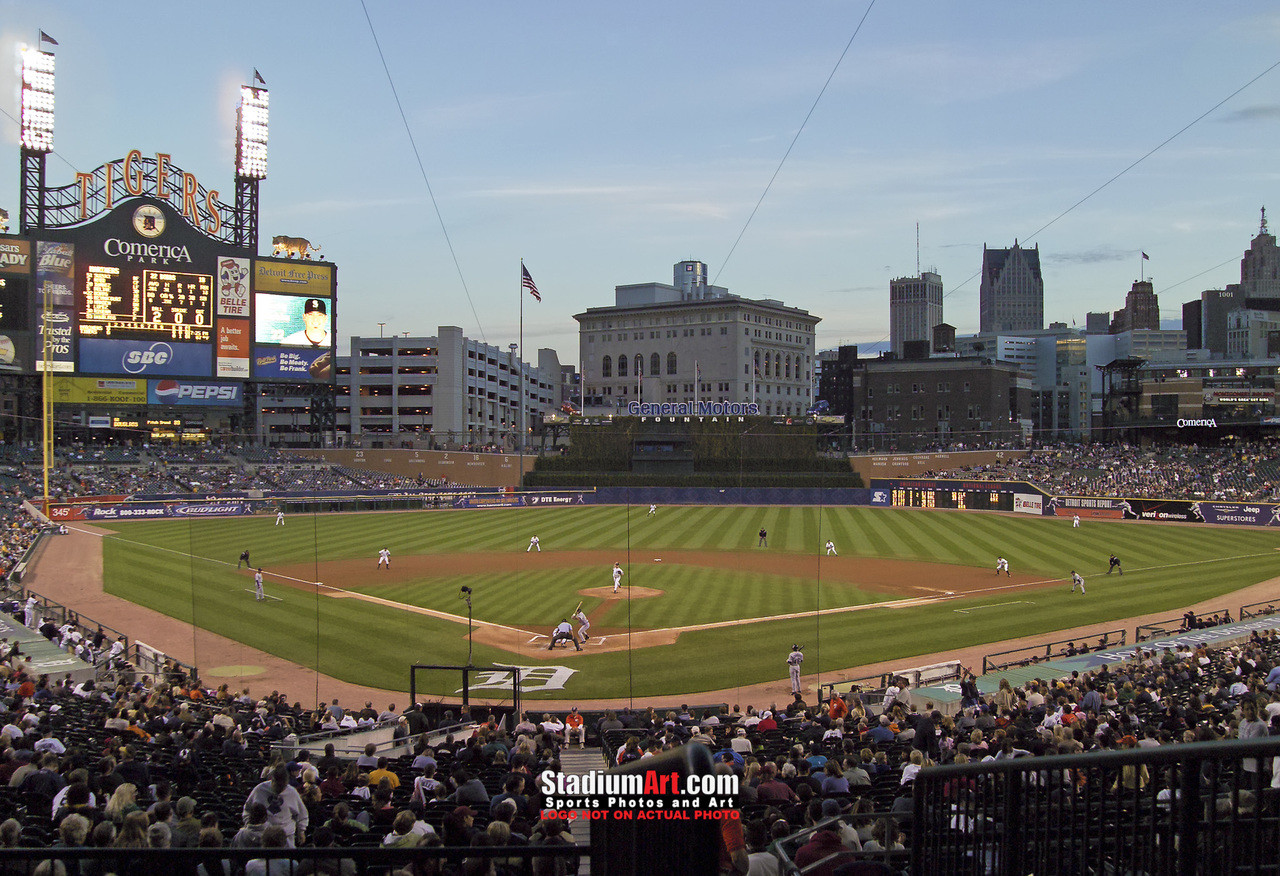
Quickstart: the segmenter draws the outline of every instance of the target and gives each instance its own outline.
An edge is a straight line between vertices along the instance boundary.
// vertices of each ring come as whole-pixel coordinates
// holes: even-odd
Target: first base
[[[662,562],[662,559],[660,558],[654,558],[653,562]]]

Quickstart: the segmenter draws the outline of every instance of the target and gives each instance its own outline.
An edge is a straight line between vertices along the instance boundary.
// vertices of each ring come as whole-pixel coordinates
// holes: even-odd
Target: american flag
[[[522,262],[521,266],[522,276],[522,287],[528,290],[537,301],[542,301],[541,296],[534,281],[525,267]]]

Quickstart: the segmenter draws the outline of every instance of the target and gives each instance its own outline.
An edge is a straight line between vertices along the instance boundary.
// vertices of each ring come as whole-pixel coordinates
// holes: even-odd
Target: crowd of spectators
[[[826,873],[854,857],[869,857],[899,866],[904,862],[913,784],[918,771],[930,765],[1120,750],[1280,734],[1280,636],[1258,631],[1242,646],[1219,649],[1182,647],[1140,652],[1133,661],[1059,679],[1037,679],[1019,688],[1002,679],[995,694],[982,695],[971,674],[962,683],[962,708],[956,716],[945,716],[930,702],[918,703],[908,690],[892,686],[872,703],[852,694],[847,702],[839,695],[819,707],[809,708],[799,697],[784,710],[718,709],[607,714],[599,727],[611,763],[627,763],[682,744],[707,744],[719,771],[742,777],[743,853],[755,872],[778,872],[778,862],[759,864],[771,840],[779,840],[795,864],[802,867],[827,859],[828,865],[813,872]],[[1151,775],[1145,768],[1090,772],[1098,793],[1116,795],[1137,787],[1176,794],[1167,775]],[[1263,770],[1261,784],[1280,790],[1280,766],[1246,758],[1243,769]]]
[[[1177,445],[1155,448],[1141,448],[1126,444],[1058,445],[1038,448],[1021,457],[984,465],[929,471],[918,476],[925,477],[994,480],[1023,480],[1040,487],[1052,495],[1071,495],[1230,501],[1280,501],[1280,462],[1275,441],[1258,441],[1211,447]]]
[[[471,847],[573,846],[565,821],[542,817],[541,796],[532,778],[544,769],[557,769],[563,736],[545,728],[509,733],[492,719],[475,722],[466,714],[459,717],[459,732],[429,745],[430,722],[416,705],[402,714],[394,706],[348,710],[337,704],[307,710],[278,692],[257,700],[246,691],[208,690],[179,674],[103,686],[33,676],[22,655],[6,642],[0,652],[0,679],[6,692],[0,726],[0,846],[15,848],[93,847],[102,849],[189,848],[285,849],[303,847],[455,848],[441,860],[418,859],[408,874],[557,874],[577,872],[576,856],[532,860],[468,855]],[[359,758],[338,758],[331,743],[319,758],[301,750],[292,761],[272,745],[327,726],[364,728],[390,723],[403,744],[389,753],[368,745]],[[355,874],[355,861],[336,852],[330,870],[286,859],[287,869],[250,861],[245,873],[273,872]],[[124,856],[92,872],[116,872]]]

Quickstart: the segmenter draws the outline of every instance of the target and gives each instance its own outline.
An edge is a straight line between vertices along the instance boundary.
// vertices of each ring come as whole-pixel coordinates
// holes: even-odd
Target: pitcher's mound
[[[664,595],[665,591],[641,586],[623,587],[615,594],[611,586],[588,588],[577,591],[579,595],[608,599],[625,599],[628,595],[632,598],[643,598],[660,596]]]

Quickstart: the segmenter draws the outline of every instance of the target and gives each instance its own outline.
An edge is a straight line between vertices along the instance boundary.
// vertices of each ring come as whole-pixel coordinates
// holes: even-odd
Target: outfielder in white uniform
[[[1073,528],[1079,528],[1080,524],[1080,519],[1078,515],[1073,515]]]
[[[624,573],[619,564],[615,563],[612,571],[613,587],[613,592],[617,593],[620,587],[621,581]]]
[[[590,627],[590,621],[580,607],[575,613],[573,617],[580,625],[578,632],[581,643],[585,643],[589,638],[588,631]]]
[[[828,540],[825,546],[827,555],[837,555],[836,549],[832,540]]]
[[[255,589],[255,599],[262,602],[265,598],[263,587],[263,574],[260,568],[255,573],[254,579]]]
[[[998,557],[995,570],[997,575],[1003,571],[1007,576],[1011,577],[1008,561],[1003,557]]]
[[[526,550],[526,553],[535,549],[540,553],[540,546],[539,539],[536,535],[531,538],[529,545]]]
[[[276,517],[275,526],[284,525],[284,514],[283,510],[278,510]]]
[[[1072,588],[1071,592],[1074,593],[1078,587],[1081,594],[1085,596],[1085,582],[1082,576],[1073,570],[1071,573],[1072,583]]]
[[[794,645],[787,659],[792,691],[793,695],[801,692],[800,681],[800,667],[804,659],[804,656],[799,645]]]
[[[656,504],[651,504],[648,512],[648,516],[652,516],[656,515],[657,509]]]
[[[384,548],[379,551],[378,560],[378,568],[380,569],[384,566],[388,569],[390,569],[390,550]]]

